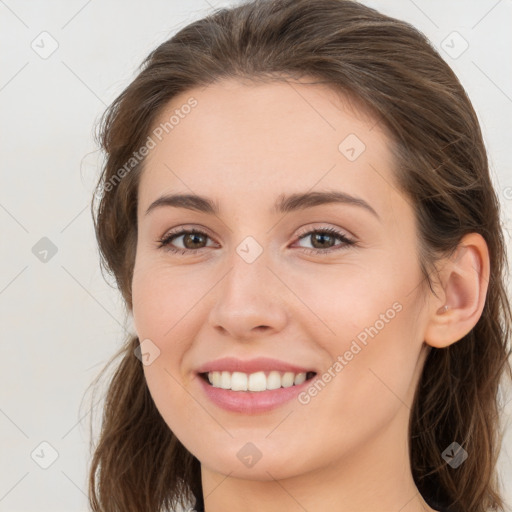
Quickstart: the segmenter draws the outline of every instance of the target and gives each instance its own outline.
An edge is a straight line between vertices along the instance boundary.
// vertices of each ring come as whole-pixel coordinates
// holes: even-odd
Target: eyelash
[[[323,228],[311,230],[301,235],[299,235],[298,240],[300,240],[316,233],[331,235],[341,240],[345,244],[340,247],[336,247],[325,249],[318,249],[302,248],[302,250],[308,254],[316,254],[314,255],[329,253],[345,249],[350,246],[356,244],[356,242],[348,238],[342,233],[333,228]],[[189,249],[173,248],[170,244],[173,239],[183,235],[194,234],[199,234],[210,238],[208,234],[202,231],[195,229],[185,230],[187,229],[181,229],[178,231],[169,233],[157,241],[159,245],[158,248],[163,248],[172,253],[178,253],[184,255],[197,252],[207,248],[206,246],[199,249]]]

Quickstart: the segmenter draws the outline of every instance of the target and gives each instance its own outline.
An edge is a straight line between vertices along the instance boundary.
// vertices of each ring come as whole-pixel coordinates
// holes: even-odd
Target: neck
[[[435,512],[422,498],[413,480],[409,461],[407,428],[410,411],[403,405],[385,430],[381,431],[368,442],[344,454],[327,465],[322,465],[322,461],[312,461],[310,472],[292,476],[293,465],[289,464],[289,476],[277,479],[273,476],[284,468],[259,467],[258,479],[248,479],[222,474],[202,465],[201,470],[202,485],[205,502],[205,512],[223,512],[227,510],[243,510],[247,512],[294,512],[334,510],[342,512],[386,512],[393,510],[404,512]]]

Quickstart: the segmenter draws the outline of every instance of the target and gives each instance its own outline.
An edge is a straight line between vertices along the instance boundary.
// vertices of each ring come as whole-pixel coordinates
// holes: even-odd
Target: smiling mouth
[[[286,388],[302,384],[315,376],[317,372],[304,372],[300,373],[273,371],[260,371],[249,374],[241,372],[217,371],[199,373],[200,377],[213,387],[236,391],[243,391],[256,392],[274,390],[281,388]]]

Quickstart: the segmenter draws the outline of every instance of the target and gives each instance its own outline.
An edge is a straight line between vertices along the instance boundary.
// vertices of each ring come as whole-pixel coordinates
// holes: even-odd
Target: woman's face
[[[193,89],[174,98],[156,123],[139,189],[137,250],[133,281],[133,316],[142,348],[145,375],[152,397],[166,424],[207,469],[237,477],[264,480],[285,478],[352,461],[371,467],[375,458],[406,456],[407,425],[414,391],[427,350],[424,340],[427,298],[424,294],[417,254],[418,243],[412,207],[396,187],[388,137],[376,121],[350,108],[328,86],[278,82],[254,86],[228,79],[203,89]],[[198,195],[218,208],[214,214],[199,200],[153,202],[170,195]],[[266,391],[229,390],[220,386],[244,387],[244,382],[257,387],[286,386]],[[197,373],[210,368],[220,372],[212,385]],[[302,383],[288,387],[299,373],[316,372],[314,377]],[[254,363],[239,367],[216,361],[225,358]],[[340,201],[323,201],[321,193],[339,194]],[[194,235],[180,233],[183,229],[200,231]],[[265,365],[256,358],[274,359]],[[159,240],[167,238],[168,245],[160,247]]]

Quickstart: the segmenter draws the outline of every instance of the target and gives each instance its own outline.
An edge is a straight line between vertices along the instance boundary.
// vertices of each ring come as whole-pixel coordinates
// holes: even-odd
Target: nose
[[[216,286],[213,295],[213,306],[209,314],[209,325],[223,335],[239,340],[248,340],[259,337],[263,334],[269,335],[274,332],[279,332],[284,328],[288,320],[288,309],[285,302],[287,297],[285,284],[276,276],[275,271],[271,270],[264,252],[256,261],[249,263],[235,253],[230,260],[231,266],[225,275]]]

